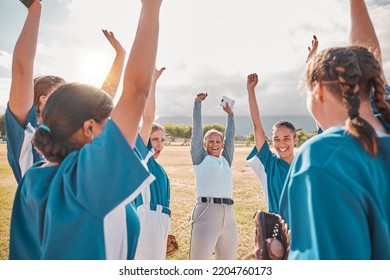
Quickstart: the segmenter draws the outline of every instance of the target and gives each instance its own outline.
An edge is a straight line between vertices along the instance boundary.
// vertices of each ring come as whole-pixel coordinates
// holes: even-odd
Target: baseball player
[[[234,215],[233,202],[233,183],[231,165],[233,160],[235,128],[233,110],[227,105],[223,110],[228,114],[225,135],[225,140],[221,133],[215,130],[209,130],[202,138],[201,103],[207,98],[207,93],[199,93],[195,99],[193,114],[193,121],[191,149],[191,156],[194,167],[196,180],[196,191],[197,203],[193,210],[190,223],[192,227],[191,233],[190,256],[191,260],[200,260],[210,259],[214,249],[217,259],[236,259],[238,239],[237,234],[237,227]]]
[[[170,183],[167,174],[162,166],[156,161],[160,155],[164,147],[165,137],[165,132],[164,128],[157,124],[153,123],[155,116],[155,89],[157,80],[165,69],[164,67],[159,70],[155,69],[152,81],[151,88],[143,116],[143,121],[137,139],[136,146],[142,157],[146,162],[149,170],[154,176],[157,179],[137,197],[133,203],[137,210],[140,219],[141,229],[135,259],[142,260],[163,260],[166,256],[168,234],[170,229],[170,222],[171,210],[169,209],[170,201]]]
[[[266,139],[266,136],[261,121],[255,93],[255,88],[258,82],[258,75],[254,73],[247,76],[247,86],[249,105],[251,117],[253,123],[255,143],[256,145],[248,156],[247,161],[258,177],[266,200],[268,205],[268,210],[274,213],[279,213],[279,201],[282,189],[291,163],[294,157],[294,147],[297,142],[295,127],[290,123],[286,121],[277,122],[272,129],[272,141],[276,154],[271,151]]]
[[[18,186],[12,211],[9,259],[125,259],[134,254],[139,234],[139,220],[135,210],[131,214],[130,202],[155,179],[142,163],[134,149],[139,124],[150,87],[156,56],[158,40],[160,1],[152,0],[142,0],[139,23],[126,68],[122,95],[114,109],[112,98],[102,90],[91,86],[77,83],[66,84],[57,89],[48,100],[42,115],[42,121],[34,136],[33,144],[43,153],[48,162],[39,162],[28,170]],[[40,2],[36,1],[31,6],[39,19]],[[131,235],[133,242],[128,242]]]
[[[301,147],[292,164],[281,196],[280,211],[291,231],[291,247],[288,259],[390,259],[390,239],[388,229],[390,225],[390,175],[389,171],[390,161],[390,137],[385,127],[373,114],[370,103],[370,95],[373,90],[385,121],[390,121],[390,109],[382,105],[386,103],[384,97],[385,92],[380,64],[368,50],[362,47],[328,48],[308,61],[306,72],[307,104],[308,109],[315,120],[325,131],[309,140]],[[373,87],[359,87],[369,84]]]

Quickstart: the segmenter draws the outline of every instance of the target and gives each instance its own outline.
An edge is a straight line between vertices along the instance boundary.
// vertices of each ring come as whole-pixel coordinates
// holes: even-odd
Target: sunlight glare
[[[110,57],[106,53],[102,52],[93,51],[91,52],[84,52],[80,54],[79,61],[79,65],[78,69],[79,79],[80,82],[100,87],[103,83],[105,79],[109,72],[110,62]]]

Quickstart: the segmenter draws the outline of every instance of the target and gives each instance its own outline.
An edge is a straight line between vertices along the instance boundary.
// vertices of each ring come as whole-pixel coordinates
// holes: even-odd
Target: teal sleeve
[[[77,166],[69,166],[69,170],[74,174],[67,174],[65,170],[65,176],[76,181],[68,185],[72,187],[72,192],[77,198],[81,205],[97,216],[103,217],[113,209],[123,203],[128,203],[136,197],[141,191],[141,187],[152,182],[153,178],[141,161],[139,157],[130,146],[113,121],[108,120],[102,133],[95,138],[94,141],[83,146],[78,155]],[[61,165],[66,166],[65,160]],[[77,152],[72,155],[77,157]],[[72,154],[65,159],[67,160]]]
[[[352,177],[347,185],[344,177],[344,183],[328,174],[322,169],[317,167],[310,167],[305,171],[295,173],[291,171],[285,184],[280,204],[282,217],[286,220],[291,232],[291,250],[288,259],[301,259],[305,260],[316,259],[333,259],[337,260],[370,259],[371,255],[370,234],[364,204],[344,186],[353,184]]]

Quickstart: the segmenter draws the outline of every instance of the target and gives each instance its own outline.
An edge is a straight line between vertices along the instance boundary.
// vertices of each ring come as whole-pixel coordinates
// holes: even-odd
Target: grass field
[[[190,157],[189,146],[166,146],[158,161],[162,164],[168,174],[171,184],[171,200],[172,220],[171,234],[175,235],[179,243],[180,250],[169,259],[181,260],[187,260],[189,256],[190,230],[190,225],[188,221],[195,203],[195,183],[194,172]],[[256,209],[265,209],[265,204],[258,180],[254,173],[246,163],[245,159],[251,149],[250,147],[236,147],[235,152],[235,156],[232,167],[233,171],[234,185],[235,214],[238,227],[239,244],[237,255],[237,259],[243,259],[252,250],[254,241],[254,230],[253,215]],[[16,184],[11,170],[6,159],[6,143],[0,143],[0,260],[8,259],[9,225],[13,200],[16,188]]]

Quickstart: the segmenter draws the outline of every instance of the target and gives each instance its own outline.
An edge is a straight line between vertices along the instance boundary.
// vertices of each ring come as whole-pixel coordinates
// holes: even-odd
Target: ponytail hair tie
[[[43,124],[39,125],[39,128],[44,130],[48,132],[50,135],[51,133],[51,129],[47,126]]]

